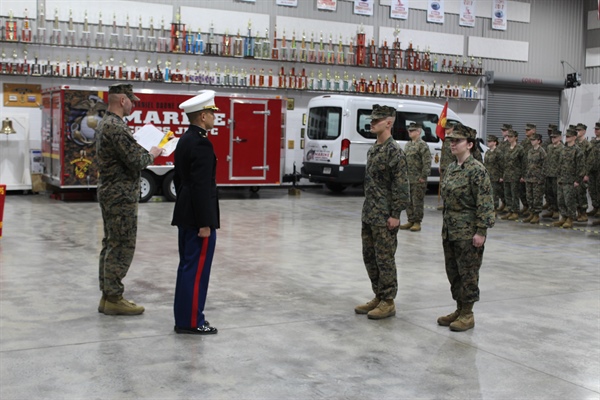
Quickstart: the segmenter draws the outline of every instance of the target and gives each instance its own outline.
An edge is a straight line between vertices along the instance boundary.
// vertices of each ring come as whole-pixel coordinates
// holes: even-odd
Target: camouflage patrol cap
[[[575,129],[578,130],[587,130],[587,125],[586,125],[582,123],[579,123],[577,124]]]
[[[510,124],[503,124],[501,128],[499,128],[503,131],[508,131],[512,129],[512,125]]]
[[[422,125],[418,123],[412,122],[411,122],[409,126],[407,128],[408,131],[412,131],[420,129],[422,129]]]
[[[512,129],[511,128],[508,132],[508,136],[518,137],[518,132]]]
[[[600,129],[600,122],[596,122],[594,130],[595,129]]]
[[[455,121],[447,121],[445,125],[445,129],[453,129],[457,126],[461,124],[460,123]]]
[[[526,123],[526,125],[525,129],[527,130],[536,129],[536,125],[531,123]]]
[[[576,129],[576,125],[572,125],[571,123],[568,127],[568,129],[572,129],[575,130]]]
[[[470,128],[462,126],[456,126],[452,132],[445,136],[446,138],[463,139],[469,139],[474,140],[475,136]]]
[[[556,129],[552,131],[550,135],[552,137],[560,137],[562,136],[562,132],[560,130]]]
[[[577,131],[575,129],[569,128],[568,130],[567,128],[566,135],[567,137],[572,136],[577,136]]]
[[[542,138],[541,134],[536,133],[532,135],[529,138],[529,140],[537,140],[541,141],[542,139]]]
[[[109,86],[109,94],[124,94],[132,101],[137,101],[141,100],[133,93],[133,88],[132,84],[120,83]]]
[[[371,116],[371,120],[377,120],[396,116],[396,110],[394,107],[386,106],[382,106],[378,104],[374,104],[373,107]]]
[[[555,124],[549,124],[548,127],[548,131],[550,132],[558,129],[558,126]]]
[[[490,142],[494,142],[498,143],[499,141],[498,137],[495,135],[490,135],[492,134],[488,135],[487,136],[487,141]]]

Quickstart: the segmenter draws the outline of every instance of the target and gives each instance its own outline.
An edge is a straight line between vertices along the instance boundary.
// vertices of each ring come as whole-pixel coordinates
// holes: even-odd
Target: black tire
[[[250,188],[250,192],[255,193],[259,192],[260,188],[259,186],[251,186]]]
[[[335,193],[340,193],[344,191],[347,187],[347,186],[342,184],[336,183],[326,183],[325,186],[331,191]]]
[[[140,197],[139,202],[144,203],[150,200],[156,191],[156,182],[154,178],[153,174],[147,171],[141,171],[140,188]]]
[[[172,172],[167,173],[164,178],[162,184],[162,190],[164,195],[167,200],[172,202],[176,200],[176,194],[174,182],[174,171],[170,171]]]

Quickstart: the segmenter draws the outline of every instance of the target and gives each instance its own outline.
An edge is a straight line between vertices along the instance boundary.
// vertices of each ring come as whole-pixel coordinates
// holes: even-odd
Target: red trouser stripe
[[[200,288],[200,282],[206,257],[207,250],[208,246],[209,238],[203,238],[203,242],[198,264],[197,270],[194,282],[194,288],[192,310],[191,327],[197,327],[198,303],[198,295]]]

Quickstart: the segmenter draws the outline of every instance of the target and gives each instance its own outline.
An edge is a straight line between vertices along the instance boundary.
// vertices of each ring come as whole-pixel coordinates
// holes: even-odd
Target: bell
[[[16,132],[12,126],[12,121],[8,118],[6,118],[6,119],[2,121],[2,125],[1,132],[3,134],[15,134]]]

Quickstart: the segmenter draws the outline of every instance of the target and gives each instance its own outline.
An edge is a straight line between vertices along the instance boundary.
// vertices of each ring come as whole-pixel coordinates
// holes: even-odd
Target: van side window
[[[395,140],[410,141],[407,128],[411,122],[420,123],[423,127],[421,138],[426,142],[435,143],[441,142],[435,133],[438,120],[438,115],[432,114],[418,113],[397,111],[396,118],[392,131],[392,135]],[[374,139],[377,135],[370,133],[370,121],[371,109],[358,109],[357,132],[362,136],[369,139]]]
[[[307,129],[307,134],[308,138],[316,140],[334,140],[340,136],[341,130],[341,117],[342,109],[339,107],[313,107],[315,108],[310,108]]]

